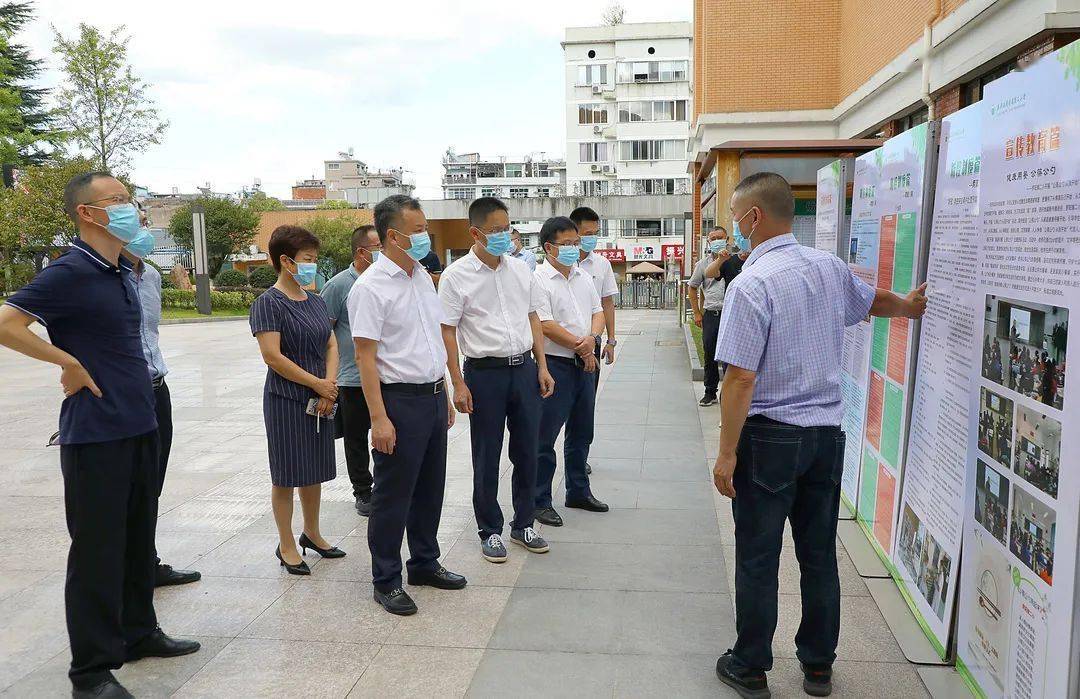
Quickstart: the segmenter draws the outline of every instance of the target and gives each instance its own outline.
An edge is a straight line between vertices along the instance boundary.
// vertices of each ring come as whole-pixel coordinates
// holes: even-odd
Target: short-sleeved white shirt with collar
[[[584,272],[591,277],[598,295],[601,299],[617,295],[619,292],[612,266],[609,260],[593,251],[588,254],[585,259],[580,261],[577,266]]]
[[[445,378],[447,356],[441,333],[441,326],[445,318],[444,309],[430,277],[422,265],[415,263],[412,274],[408,274],[386,255],[382,255],[354,283],[349,293],[347,304],[350,327],[353,336],[377,341],[376,365],[381,383],[429,383]]]
[[[441,277],[438,292],[443,303],[445,314],[444,324],[456,327],[462,354],[470,358],[507,357],[522,354],[532,348],[533,342],[529,314],[533,309],[532,287],[536,283],[527,263],[507,255],[502,256],[496,268],[492,269],[471,251],[448,267]]]
[[[537,267],[534,276],[536,282],[533,288],[533,305],[541,322],[554,320],[567,331],[579,337],[589,335],[592,330],[592,315],[602,311],[599,296],[590,276],[575,264],[571,269],[569,276],[565,278],[554,265],[548,263]],[[545,353],[553,356],[574,357],[574,351],[545,338]]]

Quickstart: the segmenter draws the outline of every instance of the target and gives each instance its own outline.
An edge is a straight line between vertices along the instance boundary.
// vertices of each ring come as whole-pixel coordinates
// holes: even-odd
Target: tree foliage
[[[355,207],[346,200],[326,199],[317,204],[316,208],[326,210],[326,209],[333,210],[351,209]]]
[[[63,141],[63,133],[54,128],[55,114],[45,106],[48,90],[30,84],[42,71],[42,60],[33,58],[26,47],[14,41],[14,37],[34,16],[29,2],[8,2],[0,5],[0,162],[19,165],[40,165],[48,159],[53,149]]]
[[[256,288],[267,289],[273,286],[278,281],[278,274],[271,265],[259,265],[252,268],[249,273],[248,281],[250,285]]]
[[[612,26],[623,24],[625,19],[625,9],[619,2],[615,1],[604,10],[602,16],[603,25]]]
[[[177,244],[188,249],[194,250],[194,239],[192,215],[192,204],[201,204],[205,209],[205,220],[207,243],[208,272],[211,277],[216,275],[228,255],[239,252],[253,241],[260,221],[258,214],[243,206],[226,199],[214,198],[201,198],[177,209],[172,216],[168,228],[171,236]]]
[[[255,191],[248,195],[244,200],[245,206],[254,212],[279,211],[286,209],[285,205],[278,199],[267,195],[261,191]]]
[[[351,241],[352,231],[358,226],[354,219],[346,215],[337,215],[329,217],[313,217],[300,224],[320,239],[319,269],[327,278],[346,268],[352,261]]]
[[[80,22],[77,36],[69,39],[54,28],[55,52],[60,60],[66,79],[58,95],[58,112],[60,123],[78,146],[92,154],[92,160],[103,170],[122,170],[130,166],[133,156],[160,142],[169,124],[162,119],[149,93],[149,85],[136,76],[127,59],[129,37],[124,34],[125,27],[121,24],[106,35],[93,26]]]

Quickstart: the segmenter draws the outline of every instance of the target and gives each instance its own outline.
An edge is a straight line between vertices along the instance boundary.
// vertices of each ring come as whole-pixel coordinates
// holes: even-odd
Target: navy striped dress
[[[300,487],[333,480],[336,476],[333,420],[306,415],[308,401],[319,396],[307,387],[288,380],[268,368],[264,389],[264,416],[272,484],[283,487]],[[250,312],[250,325],[253,336],[263,332],[280,332],[280,350],[284,356],[315,376],[324,377],[326,369],[326,348],[332,331],[324,300],[319,296],[309,292],[305,301],[294,301],[276,288],[270,288],[255,301]]]

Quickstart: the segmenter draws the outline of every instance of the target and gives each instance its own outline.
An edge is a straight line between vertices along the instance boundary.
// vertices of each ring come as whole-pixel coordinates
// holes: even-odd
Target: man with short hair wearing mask
[[[591,278],[577,266],[580,255],[579,235],[575,223],[567,217],[552,217],[544,223],[541,232],[541,241],[547,256],[547,264],[538,267],[534,274],[535,279],[533,304],[545,335],[544,349],[549,369],[555,382],[555,392],[544,401],[541,422],[535,505],[537,521],[550,526],[562,526],[563,521],[552,504],[552,482],[557,463],[554,445],[565,424],[564,453],[564,476],[567,507],[596,512],[608,512],[608,506],[593,496],[585,466],[594,431],[595,382],[592,375],[600,369],[594,352],[604,325],[604,315],[599,297]]]
[[[55,260],[0,307],[0,344],[29,357],[62,367],[60,379],[65,398],[60,411],[60,456],[68,531],[71,537],[65,586],[65,610],[72,657],[69,673],[76,699],[93,697],[124,698],[132,696],[110,672],[127,662],[146,657],[170,657],[198,651],[198,642],[168,638],[158,626],[153,601],[155,578],[155,534],[159,485],[158,437],[153,390],[141,344],[139,303],[127,279],[131,267],[121,259],[121,249],[139,236],[139,215],[124,184],[105,172],[92,172],[73,176],[64,189],[65,210],[80,232],[67,253]],[[47,328],[51,344],[28,328],[36,320]]]
[[[440,551],[437,538],[444,494],[448,429],[454,424],[454,410],[446,394],[447,349],[440,327],[446,315],[431,278],[420,262],[431,249],[427,221],[418,200],[404,195],[390,195],[374,208],[374,220],[383,253],[353,284],[347,303],[357,363],[372,424],[374,483],[367,533],[372,559],[374,600],[395,615],[414,615],[418,608],[402,586],[400,548],[406,530],[411,556],[407,563],[408,583],[452,590],[465,588],[466,578],[448,571],[439,562]]]
[[[704,369],[704,394],[698,405],[705,407],[717,404],[717,395],[720,378],[719,363],[715,361],[716,337],[719,326],[727,280],[717,270],[712,274],[706,273],[711,269],[716,269],[715,263],[733,265],[732,260],[739,260],[727,248],[727,232],[720,226],[709,233],[707,252],[697,264],[687,283],[695,324],[702,329],[702,343],[705,356]]]
[[[510,254],[511,256],[524,262],[528,265],[530,272],[535,271],[537,264],[537,259],[535,254],[530,250],[524,248],[523,243],[522,234],[515,228],[511,228],[511,239],[513,247]]]
[[[492,563],[504,563],[508,556],[502,537],[504,518],[498,499],[501,457],[505,431],[509,430],[509,458],[513,466],[511,485],[514,516],[510,528],[510,540],[533,553],[547,553],[549,545],[533,527],[539,432],[543,399],[551,395],[554,385],[543,350],[544,336],[533,302],[535,279],[527,264],[512,257],[507,205],[495,197],[481,197],[469,205],[470,233],[474,241],[469,253],[447,268],[438,287],[446,315],[442,328],[454,390],[454,404],[458,411],[469,415],[473,476],[473,505],[481,546],[481,555]],[[463,374],[458,364],[458,345],[465,356]]]
[[[581,250],[578,267],[591,278],[601,301],[607,338],[602,344],[599,338],[594,351],[598,367],[593,377],[596,390],[600,380],[600,367],[604,360],[609,365],[614,362],[617,341],[615,337],[615,297],[620,293],[610,261],[606,258],[594,252],[597,246],[600,227],[600,216],[590,207],[579,207],[572,211],[569,217],[577,226],[581,243]],[[592,466],[586,460],[586,472],[592,474]]]
[[[131,264],[128,279],[139,300],[141,311],[140,335],[142,348],[151,378],[155,403],[155,413],[158,425],[159,459],[158,497],[162,493],[173,441],[173,428],[171,396],[165,377],[168,371],[159,344],[159,328],[162,307],[161,273],[144,259],[154,250],[155,238],[146,225],[148,221],[145,212],[139,206],[141,230],[136,238],[123,248],[122,255]],[[186,584],[200,580],[202,575],[197,571],[175,569],[169,565],[161,563],[160,557],[156,556],[155,587]]]
[[[338,437],[343,438],[347,468],[353,492],[355,510],[362,516],[369,516],[373,481],[370,469],[370,456],[368,439],[371,423],[359,373],[355,360],[347,303],[348,296],[357,278],[369,268],[381,253],[381,244],[374,225],[367,224],[358,227],[353,231],[351,242],[353,257],[351,264],[328,281],[323,288],[321,295],[326,304],[328,314],[337,339],[339,359],[337,378],[338,393],[338,412],[336,418]]]
[[[781,175],[766,172],[749,176],[737,185],[731,200],[734,239],[741,249],[751,249],[742,271],[727,290],[717,341],[716,359],[727,364],[721,396],[720,450],[712,473],[717,491],[732,499],[736,543],[735,578],[737,640],[734,647],[717,660],[718,678],[744,697],[769,697],[766,673],[772,667],[772,643],[777,621],[778,568],[786,520],[790,523],[801,575],[802,621],[794,640],[804,675],[804,691],[817,697],[830,695],[832,670],[840,628],[840,593],[836,555],[836,537],[845,437],[839,426],[843,412],[839,374],[845,328],[868,316],[920,318],[926,308],[925,283],[903,297],[883,289],[873,289],[858,279],[836,255],[800,245],[791,233],[795,203],[790,185]]]

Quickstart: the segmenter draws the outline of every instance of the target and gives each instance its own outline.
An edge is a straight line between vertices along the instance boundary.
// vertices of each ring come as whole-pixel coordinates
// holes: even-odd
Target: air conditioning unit
[[[592,164],[590,168],[591,172],[601,172],[601,165],[597,164]],[[604,167],[610,167],[608,166],[603,166]]]
[[[602,93],[605,86],[601,85],[593,85],[592,87],[592,91],[594,95],[598,95]]]
[[[596,134],[601,134],[603,131],[603,127],[599,125],[594,125],[593,128],[593,133]]]
[[[612,170],[610,165],[603,165],[601,170],[600,171],[606,174],[611,174]]]

